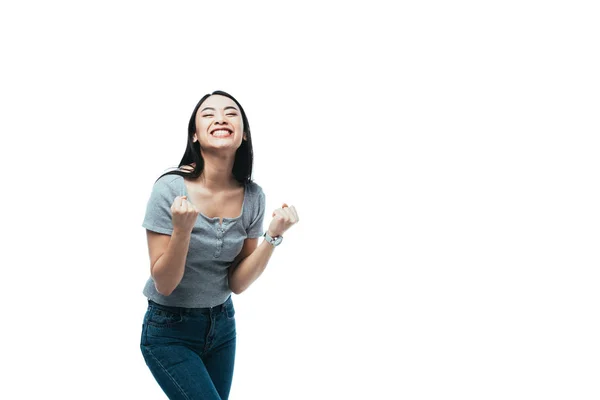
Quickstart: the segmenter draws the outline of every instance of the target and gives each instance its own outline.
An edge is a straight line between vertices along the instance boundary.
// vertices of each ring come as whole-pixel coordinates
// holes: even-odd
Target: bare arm
[[[147,230],[147,235],[151,269],[151,276],[155,283],[156,290],[163,295],[168,296],[172,293],[179,284],[184,274],[187,255],[191,236],[191,232],[198,215],[198,211],[193,204],[188,201],[186,196],[177,196],[173,202],[171,209],[173,228],[172,235],[166,235]]]
[[[265,240],[257,248],[258,238],[245,239],[242,250],[232,265],[229,269],[229,286],[233,293],[239,294],[248,288],[262,273],[265,269],[273,253],[275,247]],[[273,219],[269,226],[268,233],[272,237],[281,235],[294,224],[300,220],[294,206],[289,207],[284,203],[282,207],[273,212]]]
[[[240,294],[250,286],[262,273],[265,269],[274,250],[274,246],[263,240],[259,247],[258,245],[258,237],[244,240],[244,245],[240,254],[229,269],[229,288],[236,294]]]

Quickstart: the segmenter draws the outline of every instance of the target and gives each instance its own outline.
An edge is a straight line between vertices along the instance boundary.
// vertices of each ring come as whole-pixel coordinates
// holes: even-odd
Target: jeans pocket
[[[235,309],[232,302],[230,302],[226,305],[225,310],[227,319],[232,320],[234,319],[235,313]]]
[[[157,327],[167,327],[172,326],[179,323],[183,320],[181,313],[167,310],[153,306],[150,306],[147,315],[147,324]]]

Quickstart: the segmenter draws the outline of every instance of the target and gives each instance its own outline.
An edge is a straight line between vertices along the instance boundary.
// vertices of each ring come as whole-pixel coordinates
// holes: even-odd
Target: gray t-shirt
[[[263,222],[265,210],[265,196],[259,184],[253,182],[245,184],[242,214],[234,218],[223,218],[222,227],[218,217],[210,218],[200,213],[192,230],[183,279],[169,296],[162,295],[156,290],[152,276],[148,279],[143,290],[144,295],[157,303],[171,306],[188,307],[213,307],[226,301],[231,294],[228,282],[228,268],[241,250],[245,239],[261,237],[263,233]],[[160,177],[154,185],[147,205],[145,217],[142,226],[151,231],[171,235],[173,231],[171,206],[176,196],[188,195],[183,177],[172,174]]]

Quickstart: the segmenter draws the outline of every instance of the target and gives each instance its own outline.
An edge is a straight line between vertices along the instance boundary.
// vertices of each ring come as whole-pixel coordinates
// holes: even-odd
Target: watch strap
[[[278,236],[272,237],[269,235],[267,231],[265,231],[264,235],[263,235],[266,241],[270,243],[271,245],[276,246],[277,246],[282,242],[283,238],[282,236]]]

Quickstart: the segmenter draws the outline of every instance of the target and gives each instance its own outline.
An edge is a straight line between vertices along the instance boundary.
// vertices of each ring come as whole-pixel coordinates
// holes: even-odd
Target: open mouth
[[[228,129],[216,129],[211,132],[211,135],[217,137],[227,137],[232,135],[233,133],[234,132]]]

